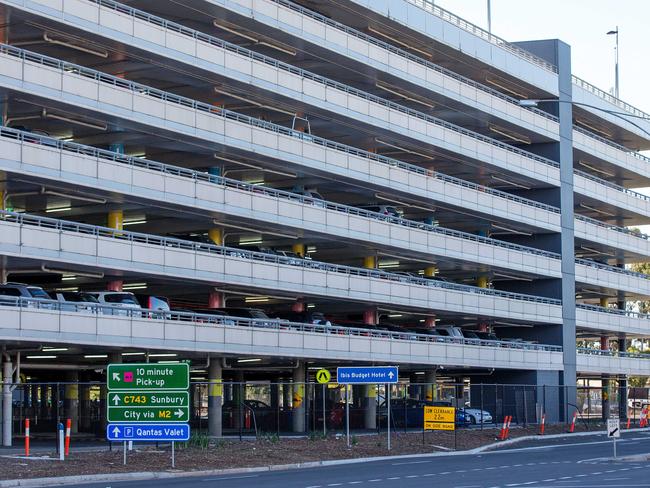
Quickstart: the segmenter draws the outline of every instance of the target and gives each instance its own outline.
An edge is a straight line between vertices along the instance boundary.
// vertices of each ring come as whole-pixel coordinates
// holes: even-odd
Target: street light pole
[[[487,0],[487,15],[488,31],[491,35],[492,33],[492,29],[491,10],[491,0]]]
[[[616,35],[615,42],[615,89],[614,87],[615,92],[614,94],[617,99],[620,98],[619,93],[619,27],[616,25],[616,29],[607,32],[607,35]]]
[[[555,99],[521,99],[518,103],[520,107],[531,108],[537,107],[539,103],[569,103],[573,105],[587,107],[607,113],[621,119],[634,126],[650,137],[650,132],[628,118],[635,118],[643,120],[650,121],[650,117],[646,117],[627,113],[614,111],[601,108],[594,105],[572,101],[566,101]]]

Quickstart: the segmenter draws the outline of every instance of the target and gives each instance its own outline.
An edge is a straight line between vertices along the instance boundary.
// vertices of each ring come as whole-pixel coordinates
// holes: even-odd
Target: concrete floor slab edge
[[[554,439],[566,437],[581,437],[606,434],[604,431],[588,431],[590,432],[568,433],[546,435],[524,436],[488,444],[480,447],[468,450],[451,452],[447,451],[443,452],[389,456],[381,456],[336,460],[332,460],[243,468],[179,472],[144,472],[86,475],[43,478],[4,480],[0,480],[0,488],[42,488],[82,483],[136,481],[185,477],[215,476],[289,470],[380,461],[400,460],[418,458],[471,455],[489,452],[497,448],[531,440],[537,440]],[[649,430],[644,428],[625,429],[624,433],[649,432]]]

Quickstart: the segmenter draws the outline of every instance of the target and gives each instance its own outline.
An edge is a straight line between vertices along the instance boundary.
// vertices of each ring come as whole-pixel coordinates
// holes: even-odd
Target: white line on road
[[[227,477],[211,478],[207,478],[200,480],[206,482],[213,481],[232,480],[237,479],[254,478],[260,476],[258,475],[244,475],[240,476]]]
[[[406,465],[415,464],[421,464],[430,463],[433,461],[426,460],[424,461],[416,461],[406,462],[396,463],[392,463],[392,466]]]

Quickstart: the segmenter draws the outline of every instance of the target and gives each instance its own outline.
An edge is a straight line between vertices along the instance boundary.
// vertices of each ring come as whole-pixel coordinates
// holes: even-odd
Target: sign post
[[[349,410],[348,391],[349,385],[355,384],[359,385],[366,384],[379,384],[383,383],[387,385],[387,422],[388,450],[391,450],[390,409],[390,385],[398,383],[398,366],[380,366],[378,367],[337,367],[337,383],[345,385],[346,391],[345,397],[346,405],[346,431],[348,446],[350,448],[349,415]]]
[[[322,395],[323,417],[323,436],[326,437],[326,397],[327,385],[331,379],[331,375],[328,369],[321,369],[317,371],[316,378],[318,380],[316,381],[322,385]]]
[[[607,418],[607,430],[608,438],[611,438],[613,440],[613,444],[614,458],[617,459],[616,439],[620,437],[620,421],[618,417]]]
[[[175,442],[189,440],[190,430],[188,423],[190,418],[189,390],[189,364],[185,363],[164,364],[156,363],[121,363],[108,365],[107,372],[108,401],[107,412],[107,440],[124,442],[124,464],[126,464],[126,446],[134,441],[171,442],[172,448],[172,467],[175,467]]]

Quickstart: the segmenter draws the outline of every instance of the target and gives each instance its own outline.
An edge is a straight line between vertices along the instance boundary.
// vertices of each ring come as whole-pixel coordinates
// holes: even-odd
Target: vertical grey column
[[[209,383],[208,388],[208,416],[209,436],[222,437],[222,400],[223,396],[222,369],[220,362],[220,358],[211,357],[208,374]]]
[[[516,43],[521,47],[548,61],[557,67],[559,102],[551,102],[551,109],[556,108],[559,121],[559,143],[550,144],[545,155],[559,163],[560,173],[560,185],[559,198],[554,202],[546,202],[561,207],[561,231],[559,249],[561,256],[561,265],[562,277],[561,284],[562,316],[563,322],[560,342],[563,348],[563,370],[560,375],[560,384],[564,387],[563,391],[562,406],[569,406],[567,412],[561,409],[561,415],[568,415],[571,410],[570,405],[576,405],[576,379],[577,375],[576,332],[575,270],[574,217],[574,186],[572,98],[571,50],[569,45],[557,39]]]
[[[304,403],[305,389],[305,366],[303,362],[299,361],[297,366],[293,371],[293,386],[292,409],[292,428],[293,432],[301,433],[305,431],[305,407]]]
[[[437,372],[434,368],[433,370],[428,370],[425,372],[426,394],[426,398],[425,396],[426,401],[432,401],[437,400]]]
[[[619,418],[626,420],[628,416],[628,388],[627,390],[628,385],[627,376],[625,375],[620,375],[618,378],[618,389],[619,397],[618,395],[619,405]],[[618,343],[619,351],[623,352],[627,350],[627,340],[625,334],[624,334],[619,337]]]
[[[5,447],[12,447],[12,396],[11,385],[13,372],[11,359],[6,358],[3,366],[2,385],[2,445]]]
[[[71,433],[78,433],[79,417],[79,387],[78,382],[79,376],[77,371],[71,371],[66,374],[66,383],[64,391],[64,397],[65,417],[71,420]]]
[[[363,385],[364,393],[362,397],[364,404],[364,428],[372,430],[376,429],[377,405],[377,385]]]

